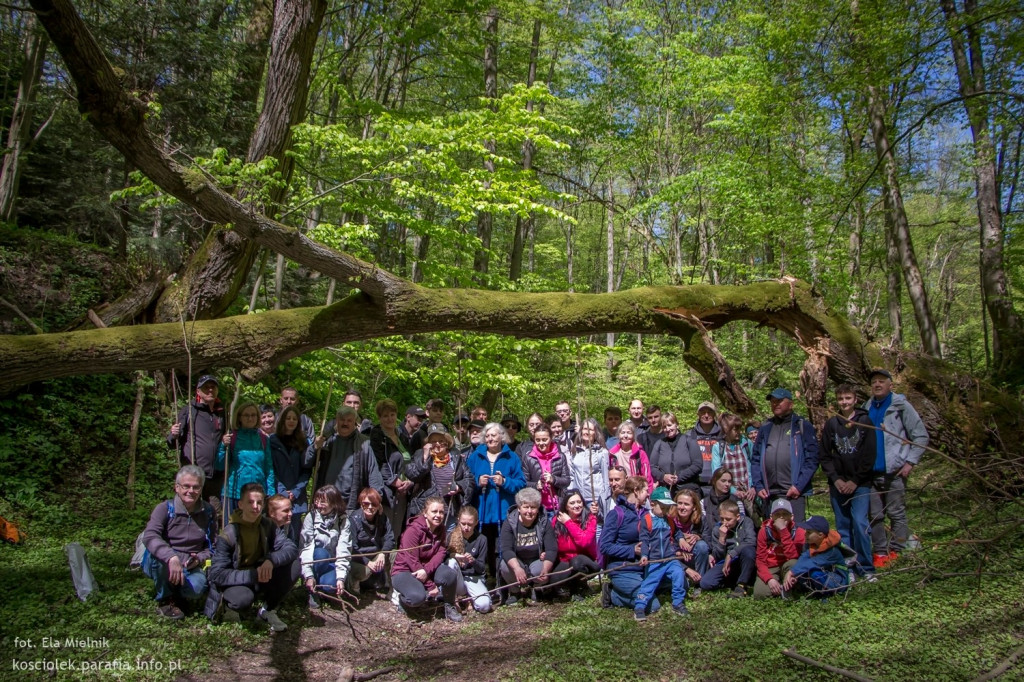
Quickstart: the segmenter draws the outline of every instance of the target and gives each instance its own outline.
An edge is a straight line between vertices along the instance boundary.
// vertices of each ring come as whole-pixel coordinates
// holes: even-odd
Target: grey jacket
[[[891,475],[896,472],[905,464],[918,464],[926,446],[929,442],[929,437],[925,426],[919,415],[903,394],[892,393],[892,400],[883,418],[884,439],[886,472]],[[864,410],[870,411],[872,400],[868,399],[862,406]]]

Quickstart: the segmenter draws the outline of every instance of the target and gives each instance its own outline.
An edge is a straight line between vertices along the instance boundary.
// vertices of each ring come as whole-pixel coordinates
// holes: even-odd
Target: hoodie
[[[707,486],[710,482],[713,471],[711,467],[712,459],[712,449],[714,444],[724,439],[724,435],[719,424],[715,421],[710,432],[706,432],[700,427],[699,420],[695,425],[686,435],[696,441],[701,453],[702,463],[702,468],[700,474],[700,483]]]

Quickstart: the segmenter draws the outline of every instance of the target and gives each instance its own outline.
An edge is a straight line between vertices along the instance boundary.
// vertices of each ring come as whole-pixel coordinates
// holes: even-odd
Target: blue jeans
[[[703,576],[709,569],[709,558],[710,552],[708,544],[703,540],[698,540],[694,545],[692,553],[693,557],[690,561],[683,561],[682,564],[695,570]]]
[[[312,565],[316,586],[321,591],[335,595],[337,582],[335,562],[331,561],[322,561]],[[314,550],[314,560],[322,560],[334,558],[332,554],[322,547],[316,547]]]
[[[835,529],[840,534],[842,541],[856,552],[858,565],[857,573],[862,575],[874,571],[870,530],[870,520],[869,511],[871,492],[871,486],[858,486],[852,495],[846,495],[839,492],[834,485],[830,485],[831,504],[835,518]]]
[[[754,546],[746,546],[741,549],[736,559],[730,562],[730,570],[728,575],[724,575],[723,570],[725,563],[725,559],[720,560],[703,575],[700,584],[701,590],[712,590],[722,586],[734,587],[738,584],[748,587],[754,583],[756,564],[756,552]]]
[[[672,598],[673,607],[678,607],[684,603],[686,592],[686,577],[681,562],[673,560],[662,563],[650,565],[646,568],[643,580],[636,595],[634,609],[638,611],[642,610],[646,612],[647,604],[663,581],[668,578],[671,582]]]
[[[611,585],[610,596],[613,606],[629,608],[633,608],[637,592],[640,590],[644,577],[644,573],[640,571],[622,571],[611,572],[608,576]],[[651,597],[648,612],[653,613],[660,609],[660,601],[655,597]]]
[[[169,572],[166,564],[154,558],[146,551],[143,558],[142,565],[143,573],[154,580],[156,588],[156,601],[163,601],[175,596],[191,601],[198,600],[204,597],[207,591],[207,577],[201,566],[190,570],[183,568],[184,579],[181,585],[172,585],[169,581]]]

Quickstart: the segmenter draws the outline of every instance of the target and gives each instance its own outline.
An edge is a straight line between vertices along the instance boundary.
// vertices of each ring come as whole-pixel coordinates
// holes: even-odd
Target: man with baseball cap
[[[790,502],[795,520],[799,523],[805,519],[806,507],[806,497],[812,493],[811,480],[818,466],[819,447],[814,427],[809,421],[793,412],[793,395],[789,390],[779,387],[766,396],[771,406],[772,417],[759,428],[751,461],[751,474],[753,485],[760,499],[773,501],[782,497]]]
[[[201,468],[205,475],[202,493],[202,498],[210,501],[217,511],[220,507],[220,495],[224,480],[223,471],[215,471],[216,456],[227,426],[222,403],[218,400],[219,382],[213,374],[206,374],[198,378],[195,395],[180,411],[167,439],[168,445],[178,451],[181,465],[193,464]]]
[[[903,394],[892,393],[893,382],[891,373],[884,369],[874,369],[870,374],[871,397],[863,406],[874,425],[880,429],[874,433],[876,449],[869,509],[874,566],[880,569],[896,558],[905,547],[909,532],[907,520],[905,498],[906,482],[913,467],[917,465],[929,441],[927,430],[919,415]],[[887,516],[891,525],[891,532],[887,533],[885,522]]]

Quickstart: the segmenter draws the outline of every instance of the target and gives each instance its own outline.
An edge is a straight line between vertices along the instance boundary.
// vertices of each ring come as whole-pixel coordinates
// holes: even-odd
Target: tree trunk
[[[47,33],[38,26],[33,14],[28,12],[24,28],[25,47],[24,66],[13,107],[0,174],[0,221],[13,221],[19,188],[21,171],[33,137],[31,126],[37,92],[49,39]]]
[[[935,357],[941,357],[941,349],[934,319],[928,300],[928,295],[913,246],[898,176],[898,168],[894,152],[890,144],[886,119],[886,105],[880,90],[873,82],[872,66],[867,55],[863,68],[867,81],[869,127],[871,131],[882,177],[884,208],[891,221],[891,228],[909,298],[911,303],[924,352]],[[855,50],[864,50],[861,32],[858,0],[851,0],[851,9],[855,25],[853,40]]]
[[[525,237],[532,232],[534,218],[532,212],[525,219],[517,215],[515,225],[512,249],[510,255],[510,280],[517,281],[521,278]],[[542,24],[539,18],[534,21],[526,85],[531,88],[535,82]],[[533,145],[530,139],[525,139],[522,146],[522,164],[523,170],[528,172],[532,170],[533,154]],[[527,111],[533,112],[534,107],[533,100],[527,102]]]
[[[484,97],[493,100],[497,98],[498,48],[498,30],[499,14],[496,7],[491,7],[485,15],[485,48],[483,64],[484,70]],[[474,270],[482,275],[486,275],[489,267],[489,253],[493,229],[493,214],[488,211],[483,211],[478,215],[477,234],[482,246],[477,252],[474,261]],[[495,170],[494,161],[487,155],[483,164],[488,176],[492,175]],[[487,140],[484,145],[489,155],[495,151],[495,144],[493,140]],[[483,185],[485,191],[490,189],[491,182],[488,178]]]
[[[976,196],[980,235],[980,273],[984,304],[992,324],[992,349],[994,369],[1000,379],[1014,381],[1024,378],[1024,322],[1014,309],[1004,265],[1003,247],[1006,240],[1002,221],[995,149],[990,129],[990,112],[986,98],[978,95],[987,91],[983,51],[976,0],[964,0],[964,17],[959,16],[954,0],[942,0],[961,94],[970,125],[973,143]],[[966,47],[960,31],[966,32]]]
[[[249,144],[246,160],[251,163],[270,157],[277,160],[277,168],[286,184],[290,178],[293,161],[286,153],[290,145],[292,126],[305,118],[311,59],[326,6],[325,0],[290,0],[275,2],[270,55],[263,106]],[[157,320],[175,320],[183,312],[191,319],[207,319],[220,314],[234,301],[247,278],[258,252],[256,246],[234,231],[217,227],[210,232],[202,246],[193,257],[177,286],[164,293],[157,309]],[[269,210],[272,214],[285,193],[284,188],[271,191]],[[39,6],[61,5],[67,0],[37,0]]]

